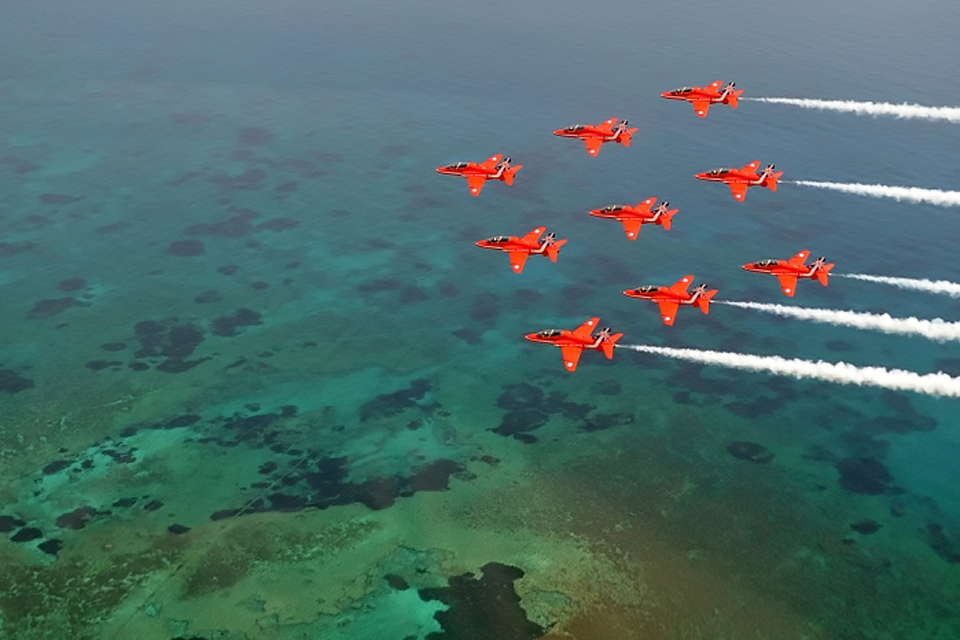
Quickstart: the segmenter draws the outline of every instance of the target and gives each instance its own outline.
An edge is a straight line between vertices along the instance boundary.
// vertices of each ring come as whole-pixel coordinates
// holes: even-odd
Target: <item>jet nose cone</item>
[[[525,339],[531,341],[537,341],[537,334],[535,333],[527,333],[529,334],[525,334]]]
[[[485,247],[486,245],[486,241],[478,241],[474,244],[478,247]]]
[[[749,263],[742,265],[741,269],[748,270],[752,270],[754,267],[754,263]]]

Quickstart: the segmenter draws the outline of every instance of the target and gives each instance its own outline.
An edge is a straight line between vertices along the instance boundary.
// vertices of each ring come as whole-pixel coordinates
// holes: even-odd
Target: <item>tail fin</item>
[[[551,261],[555,263],[558,257],[559,248],[567,242],[567,239],[562,239],[551,244],[546,247],[546,251],[547,255]]]
[[[739,90],[732,93],[727,96],[727,102],[732,108],[736,109],[738,105],[738,100],[739,96],[743,93],[743,90]]]
[[[609,359],[613,358],[614,345],[623,335],[623,333],[618,333],[613,335],[601,344],[601,347],[605,355]]]
[[[503,179],[508,186],[512,186],[515,173],[521,169],[523,165],[515,165],[508,170],[503,173]]]
[[[711,299],[719,290],[710,290],[701,295],[697,302],[701,309],[704,314],[709,314],[709,304]]]
[[[666,212],[661,215],[659,220],[661,225],[665,230],[669,231],[671,226],[672,217],[675,214],[670,212]]]
[[[828,286],[828,275],[829,271],[834,267],[834,263],[828,263],[819,271],[817,276],[822,286]]]

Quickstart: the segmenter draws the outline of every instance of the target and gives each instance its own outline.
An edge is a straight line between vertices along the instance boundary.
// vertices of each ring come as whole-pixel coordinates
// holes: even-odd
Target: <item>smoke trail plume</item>
[[[960,192],[912,187],[904,187],[875,184],[843,183],[796,180],[791,182],[794,184],[824,189],[829,189],[853,194],[876,197],[886,197],[908,202],[933,204],[939,206],[960,206]]]
[[[898,277],[889,277],[860,274],[830,274],[834,277],[840,277],[890,285],[903,289],[914,290],[946,295],[956,298],[960,297],[960,284],[942,280],[936,281],[925,279],[914,279]]]
[[[935,396],[960,398],[960,378],[954,378],[942,372],[922,375],[909,371],[879,367],[859,367],[846,363],[815,362],[797,359],[787,359],[777,356],[763,356],[704,350],[671,348],[646,345],[617,345],[618,347],[706,364],[711,364],[793,377],[798,379],[807,378],[844,384],[854,384],[860,386],[874,386],[894,390],[905,390]]]
[[[809,308],[752,302],[714,301],[714,304],[721,304],[770,313],[780,316],[861,329],[881,331],[889,334],[916,335],[936,341],[960,340],[960,322],[950,322],[939,319],[926,320],[913,317],[905,318],[894,318],[889,315],[815,308]]]
[[[902,119],[919,119],[960,123],[960,108],[952,107],[930,107],[905,103],[901,104],[866,102],[845,100],[830,100],[787,98],[740,98],[740,100],[747,100],[766,103],[791,105],[805,108],[853,113],[858,115],[885,116],[891,116]]]

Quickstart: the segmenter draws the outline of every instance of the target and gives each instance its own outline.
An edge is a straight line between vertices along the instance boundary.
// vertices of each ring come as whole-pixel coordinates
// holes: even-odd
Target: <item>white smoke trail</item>
[[[808,378],[844,384],[854,384],[860,386],[874,386],[894,390],[904,390],[935,396],[960,397],[960,378],[954,378],[942,372],[922,375],[909,371],[879,367],[859,367],[846,363],[834,363],[783,358],[778,356],[761,356],[729,352],[661,347],[646,345],[616,345],[620,347],[690,361],[788,376],[799,379]]]
[[[842,183],[797,180],[791,182],[794,184],[824,189],[829,189],[859,195],[878,197],[886,197],[902,201],[933,204],[939,206],[960,206],[960,192],[912,187],[903,187],[878,184]]]
[[[781,316],[861,329],[881,331],[888,334],[917,335],[936,341],[960,340],[960,322],[950,322],[940,319],[926,320],[913,317],[905,318],[895,318],[887,314],[877,314],[816,308],[809,308],[750,302],[722,301],[715,300],[713,304],[721,304],[765,312]]]
[[[960,297],[960,284],[942,280],[936,281],[925,279],[914,279],[898,277],[888,277],[863,274],[831,274],[832,277],[840,277],[890,285],[903,289],[914,290],[946,295],[956,298]]]
[[[739,98],[745,100],[767,103],[791,105],[805,108],[854,113],[858,115],[885,116],[891,116],[902,119],[919,119],[960,123],[960,108],[954,107],[930,107],[914,104],[906,104],[881,103],[844,100],[830,100],[787,98],[773,98]]]

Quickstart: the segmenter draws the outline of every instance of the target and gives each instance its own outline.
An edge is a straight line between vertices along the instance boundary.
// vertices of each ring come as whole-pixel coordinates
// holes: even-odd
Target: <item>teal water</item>
[[[696,182],[692,174],[718,166],[774,161],[788,179],[875,183],[958,190],[958,128],[950,124],[853,116],[747,102],[697,119],[691,107],[657,97],[674,86],[734,79],[745,94],[959,105],[953,76],[960,12],[952,3],[762,6],[746,3],[641,6],[527,3],[482,5],[279,2],[266,7],[228,0],[215,3],[14,4],[6,10],[0,92],[0,282],[3,291],[0,522],[9,540],[0,541],[0,633],[13,638],[641,638],[645,637],[948,638],[960,636],[960,511],[956,401],[703,367],[622,351],[611,362],[586,352],[575,375],[565,374],[557,350],[523,341],[523,333],[601,317],[628,341],[960,374],[953,344],[794,321],[717,305],[708,316],[683,308],[675,326],[664,327],[654,306],[621,296],[626,287],[671,283],[689,272],[721,291],[718,297],[954,320],[958,301],[845,279],[802,284],[795,300],[783,298],[774,279],[740,271],[739,264],[810,248],[845,272],[959,281],[957,209],[866,198],[784,184],[777,193],[754,189],[738,204],[722,186]],[[506,257],[472,246],[492,234],[521,235],[541,224],[569,239],[555,265],[535,257],[515,276]],[[587,209],[656,195],[679,209],[670,232],[648,226],[630,243],[617,223],[589,218]],[[435,174],[435,166],[496,153],[524,165],[512,188],[497,182],[472,199],[464,180]],[[629,149],[606,145],[596,159],[551,129],[623,117],[640,129]]]

